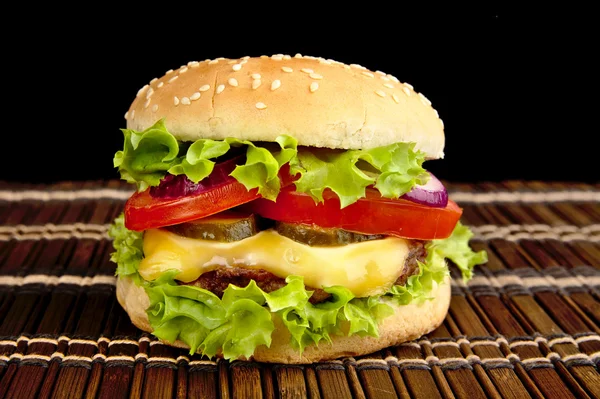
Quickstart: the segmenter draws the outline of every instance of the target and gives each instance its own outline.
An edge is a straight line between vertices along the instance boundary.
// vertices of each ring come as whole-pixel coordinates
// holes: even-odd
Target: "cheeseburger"
[[[424,161],[442,158],[445,140],[443,124],[427,98],[389,74],[318,57],[280,55],[207,60],[170,70],[141,89],[125,115],[124,146],[113,158],[122,178],[138,187],[109,231],[115,248],[112,259],[117,265],[117,299],[136,326],[164,342],[206,356],[283,363],[304,363],[368,353],[424,335],[443,323],[450,301],[449,263],[455,265],[467,281],[475,265],[486,262],[486,252],[475,253],[469,248],[470,230],[458,222],[463,211],[450,199],[442,183],[423,167]]]

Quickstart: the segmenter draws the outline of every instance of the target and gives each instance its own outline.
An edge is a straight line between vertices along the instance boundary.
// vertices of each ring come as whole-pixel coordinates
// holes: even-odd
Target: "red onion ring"
[[[158,186],[150,188],[150,195],[154,198],[173,199],[195,194],[210,190],[227,183],[235,179],[229,175],[242,160],[244,156],[237,156],[226,161],[215,164],[213,170],[210,175],[206,177],[198,183],[194,183],[184,174],[175,176],[175,175],[168,174],[163,178]]]
[[[417,185],[412,188],[412,190],[402,196],[401,198],[417,203],[433,207],[439,207],[443,208],[447,206],[448,200],[448,194],[446,189],[439,179],[438,179],[432,174],[430,173],[430,178],[426,184],[422,185]]]

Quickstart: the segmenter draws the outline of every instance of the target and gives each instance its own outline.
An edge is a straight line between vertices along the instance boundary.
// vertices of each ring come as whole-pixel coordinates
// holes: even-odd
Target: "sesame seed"
[[[400,82],[395,76],[391,75],[387,75],[389,78],[390,79],[394,82],[396,83],[400,83]]]
[[[350,64],[350,66],[358,69],[364,69],[362,70],[368,69],[363,66],[358,64]]]
[[[210,89],[210,85],[206,84],[202,86],[199,89],[200,92],[204,92]]]
[[[235,60],[232,60],[228,61],[229,66],[230,65],[235,64],[238,62]]]
[[[267,107],[264,103],[260,102],[257,102],[255,105],[257,109],[263,110],[261,109],[266,109]]]
[[[200,92],[196,92],[194,93],[190,96],[190,100],[194,101],[199,99],[201,97],[201,93]]]
[[[348,65],[343,65],[344,68],[348,70],[349,70],[352,68]]]
[[[395,94],[393,94],[392,97],[395,102],[398,103],[400,102],[398,96]]]
[[[187,97],[182,97],[181,100],[181,104],[188,105],[192,104],[191,103],[190,99]]]
[[[181,74],[187,72],[188,68],[185,66],[184,66],[179,70],[179,74]]]
[[[157,104],[154,104],[152,107],[152,112],[157,112],[157,111],[159,107]]]
[[[323,78],[323,76],[319,74],[315,73],[311,73],[309,76],[313,79],[319,80]]]
[[[257,73],[254,73],[250,76],[254,79],[261,79],[261,75]]]
[[[233,71],[237,71],[241,70],[242,66],[242,64],[237,63],[232,66]]]
[[[406,87],[403,87],[402,89],[404,93],[408,96],[412,95],[411,94],[410,90]]]
[[[238,63],[241,65],[243,65],[247,63],[248,62],[247,59],[243,59]]]
[[[409,88],[409,89],[414,90],[414,88],[411,84],[407,83],[405,83],[403,84]]]
[[[238,83],[237,79],[233,78],[230,78],[228,81],[228,82],[231,86],[236,87],[238,86]]]
[[[384,91],[380,90],[376,90],[375,93],[376,94],[381,97],[385,97],[386,95],[386,93]]]
[[[283,72],[289,73],[293,72],[293,69],[291,67],[287,67],[285,66],[281,68]]]
[[[157,85],[157,88],[161,88],[164,84],[165,83],[161,81],[161,83],[160,81]]]
[[[308,68],[304,68],[300,70],[305,73],[310,74],[314,72],[312,69]]]
[[[443,128],[444,128],[444,124],[442,119],[440,118],[439,120],[442,127]]]
[[[422,93],[420,93],[418,94],[423,104],[430,106],[431,105],[431,101],[425,97]]]
[[[302,54],[298,53],[296,54],[295,54],[294,58],[303,58]]]
[[[249,56],[245,56],[240,59],[244,60],[247,60],[251,57]]]
[[[218,63],[220,61],[218,60],[214,59],[216,60],[212,60],[208,62],[209,65],[213,65]]]
[[[384,85],[383,83],[383,86],[388,88],[393,89],[394,87],[393,85],[389,83],[385,83]]]
[[[223,57],[219,57],[214,60],[221,61],[226,59]]]
[[[331,64],[331,62],[327,60],[323,59],[319,59],[319,63],[329,65]]]
[[[311,93],[316,91],[317,89],[318,91],[319,86],[317,82],[313,82],[310,84],[310,88],[309,88]]]
[[[131,119],[133,119],[135,115],[135,110],[132,110],[131,113]]]
[[[277,55],[273,55],[272,54],[271,59],[278,61],[281,61],[283,59],[283,55],[282,54],[278,54]]]
[[[128,119],[129,113],[130,112],[126,112],[124,116],[125,119]]]
[[[252,89],[257,89],[261,84],[261,80],[259,79],[255,79],[254,81],[253,79],[252,85]]]
[[[140,90],[139,88],[139,90],[136,96],[136,97],[141,95],[144,91],[145,90],[150,86],[148,85],[143,86]]]
[[[384,76],[380,76],[381,79],[387,82],[391,81],[390,80],[388,77]]]
[[[149,99],[152,95],[154,91],[151,87],[150,87],[147,92],[146,95],[146,99]]]
[[[176,75],[174,76],[168,80],[168,83],[171,83],[178,79],[178,77],[180,76]]]
[[[200,63],[197,61],[191,61],[193,62],[189,62],[188,65],[189,67],[194,68],[199,67]]]
[[[275,90],[279,88],[281,85],[281,81],[279,80],[274,80],[271,85],[271,90]]]
[[[158,79],[159,78],[154,78],[150,81],[150,85],[151,84],[155,83]]]
[[[149,104],[150,106],[151,100],[152,99],[147,99],[147,100],[144,105],[144,108],[148,108]]]
[[[174,105],[177,106],[179,105],[180,101],[178,97],[176,95],[174,98]]]
[[[219,85],[216,89],[216,94],[219,94],[223,92],[225,88],[225,86],[226,85],[223,84]]]
[[[361,74],[370,78],[374,78],[374,75],[372,73],[363,71],[362,73],[361,71]]]
[[[290,55],[284,55],[283,58],[284,60],[288,60],[292,58],[291,57]]]
[[[165,75],[168,75],[174,72],[173,69],[168,69],[170,70],[166,71]]]
[[[437,110],[433,109],[434,112],[437,118],[439,118],[439,114]]]
[[[379,70],[378,70],[374,72],[376,73],[376,74],[384,76],[386,75],[385,73]]]

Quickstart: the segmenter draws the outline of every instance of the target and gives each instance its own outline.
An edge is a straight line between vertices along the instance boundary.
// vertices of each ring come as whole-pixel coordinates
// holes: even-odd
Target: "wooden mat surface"
[[[164,345],[136,329],[115,300],[114,265],[108,260],[112,247],[106,235],[108,224],[120,212],[132,189],[118,181],[31,186],[0,183],[0,398],[304,398],[503,398],[600,398],[600,185],[527,182],[510,182],[478,185],[448,184],[452,198],[464,208],[462,221],[476,232],[472,248],[488,250],[489,264],[478,268],[476,276],[466,287],[454,273],[453,296],[449,313],[442,327],[420,339],[365,356],[315,364],[294,366],[207,360]]]

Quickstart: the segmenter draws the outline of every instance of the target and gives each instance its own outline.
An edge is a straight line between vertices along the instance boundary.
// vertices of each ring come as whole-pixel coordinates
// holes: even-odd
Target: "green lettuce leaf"
[[[209,358],[221,352],[225,358],[250,357],[259,345],[270,345],[274,325],[272,317],[278,317],[289,330],[292,337],[292,346],[302,352],[307,345],[319,343],[323,341],[330,342],[332,334],[353,334],[378,336],[377,322],[391,313],[391,308],[384,303],[366,298],[355,298],[348,289],[341,287],[331,287],[324,289],[333,296],[330,300],[313,305],[308,300],[312,292],[306,290],[301,276],[290,276],[286,279],[287,285],[267,294],[252,281],[245,287],[228,286],[221,299],[206,290],[194,286],[176,285],[174,273],[166,273],[155,281],[141,283],[150,297],[149,320],[156,336],[167,341],[181,340],[190,346],[191,354],[200,351]],[[341,327],[345,321],[349,325],[348,331],[344,332]]]
[[[124,214],[120,214],[109,227],[108,235],[113,239],[113,246],[116,250],[111,255],[111,261],[117,264],[116,275],[123,276],[130,276],[138,274],[138,267],[143,257],[143,252],[142,248],[143,240],[143,236],[141,232],[131,231],[124,226]]]
[[[253,354],[257,346],[262,345],[270,346],[271,342],[271,337],[274,327],[269,310],[250,299],[241,298],[232,303],[227,309],[226,317],[227,321],[222,325],[211,331],[199,347],[203,354],[209,357],[213,357],[221,347],[224,359],[237,358],[241,356],[248,358]]]
[[[196,141],[188,147],[185,157],[181,162],[170,167],[167,171],[174,175],[184,174],[195,183],[197,183],[206,177],[209,176],[213,169],[215,164],[211,159],[224,155],[228,151],[230,147],[228,143],[220,141],[216,141],[208,139],[201,139]]]
[[[121,178],[130,183],[136,183],[141,192],[149,186],[157,186],[168,170],[183,160],[179,155],[179,146],[177,140],[168,132],[162,119],[151,127],[142,132],[138,132],[131,129],[122,129],[124,136],[124,148],[116,153],[113,160],[114,167],[119,167]]]
[[[193,142],[179,142],[167,129],[162,118],[151,127],[141,132],[122,128],[124,136],[123,150],[117,152],[113,160],[114,166],[118,168],[122,179],[137,184],[139,192],[150,186],[156,186],[167,173],[178,175],[184,174],[195,183],[209,176],[213,170],[216,158],[226,154],[233,147],[246,146],[246,161],[244,165],[238,165],[231,175],[249,190],[257,188],[259,194],[268,199],[275,200],[280,190],[279,171],[284,164],[289,163],[291,175],[299,174],[299,178],[295,183],[297,190],[308,194],[317,202],[323,201],[323,191],[329,189],[339,196],[342,209],[365,195],[365,187],[372,185],[379,190],[383,197],[396,198],[411,190],[414,185],[427,183],[429,175],[422,166],[426,154],[414,150],[414,143],[398,143],[366,150],[339,151],[326,149],[306,148],[298,149],[297,139],[283,134],[275,139],[275,143],[262,143],[258,145],[249,141],[230,138],[222,140],[200,139]]]
[[[281,147],[273,152],[263,147],[258,147],[250,141],[227,138],[225,142],[234,146],[247,145],[246,156],[246,163],[243,165],[238,165],[231,174],[237,181],[241,183],[249,190],[258,188],[258,193],[263,197],[275,201],[280,189],[280,180],[278,176],[279,171],[282,166],[296,156],[297,150],[297,140],[289,136],[283,136],[276,137],[276,141]]]
[[[258,146],[251,142],[232,138],[222,140],[200,139],[190,143],[179,142],[166,128],[163,118],[141,133],[131,129],[122,129],[124,136],[123,150],[116,152],[113,161],[114,167],[118,168],[122,179],[137,184],[139,192],[151,186],[157,186],[167,173],[178,175],[184,174],[195,184],[210,175],[214,167],[216,158],[226,154],[233,147],[246,146],[246,163],[235,168],[231,175],[248,189],[258,188],[259,194],[274,201],[280,189],[279,170],[283,165],[296,157],[297,149],[297,141],[292,137],[284,135],[275,138],[279,148],[267,148]]]
[[[449,270],[446,264],[447,258],[456,264],[462,273],[463,279],[466,282],[472,278],[475,265],[487,262],[487,253],[483,251],[474,252],[469,245],[469,241],[473,234],[469,228],[458,222],[449,238],[429,241],[426,245],[427,255],[424,263],[419,262],[419,272],[407,279],[406,286],[393,286],[388,293],[398,304],[419,303],[430,298],[429,293],[449,275]]]
[[[291,345],[301,353],[307,346],[330,342],[333,335],[378,336],[378,322],[392,314],[392,308],[387,304],[391,301],[403,305],[422,302],[431,298],[431,292],[449,273],[445,259],[451,259],[461,269],[464,278],[470,278],[475,264],[483,263],[488,259],[485,251],[473,252],[467,244],[472,234],[466,226],[459,224],[448,239],[431,241],[426,246],[428,253],[425,263],[419,263],[419,271],[416,275],[409,277],[405,286],[393,286],[385,295],[357,298],[346,288],[338,286],[323,288],[332,297],[316,305],[309,302],[312,292],[307,290],[301,276],[290,276],[286,278],[286,286],[266,294],[253,280],[245,287],[228,286],[221,298],[199,287],[176,284],[176,271],[165,272],[158,280],[146,281],[140,277],[137,270],[143,256],[141,233],[129,231],[124,227],[122,214],[114,222],[109,231],[115,250],[110,259],[118,264],[117,275],[131,278],[146,291],[150,300],[148,318],[156,336],[170,342],[181,340],[190,347],[190,353],[200,352],[209,357],[220,353],[227,359],[251,356],[259,345],[270,345],[275,324],[273,318],[278,318],[291,334]]]
[[[368,150],[358,150],[338,151],[324,150],[298,151],[298,160],[291,164],[290,170],[292,174],[300,173],[300,177],[295,183],[297,190],[308,194],[317,202],[323,202],[323,191],[329,187],[340,199],[341,209],[364,197],[366,187],[374,184],[383,197],[396,198],[408,192],[415,184],[425,184],[430,176],[422,166],[425,159],[425,154],[414,150],[414,144],[404,143],[396,143],[391,145],[379,147]]]
[[[428,246],[428,263],[439,262],[439,259],[449,259],[459,268],[462,274],[464,283],[472,278],[474,265],[481,264],[488,262],[487,252],[483,250],[475,252],[469,247],[469,241],[473,235],[472,231],[467,227],[458,222],[450,237],[440,240],[433,240]]]
[[[419,270],[417,274],[410,276],[404,286],[394,285],[387,293],[398,305],[406,305],[410,303],[421,303],[432,298],[430,295],[431,291],[449,275],[449,271],[444,258],[437,256],[433,256],[428,247],[428,257],[424,263],[418,262]]]

